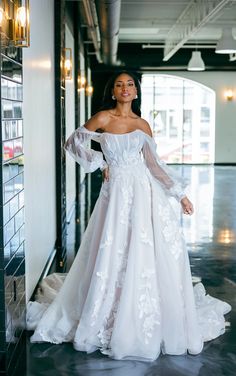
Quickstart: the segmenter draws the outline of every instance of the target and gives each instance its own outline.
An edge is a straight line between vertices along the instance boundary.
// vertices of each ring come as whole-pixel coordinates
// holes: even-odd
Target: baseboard
[[[236,162],[222,162],[224,163],[220,162],[216,162],[215,164],[214,162],[214,166],[236,166]]]
[[[56,253],[57,251],[55,245],[49,256],[42,272],[36,285],[32,294],[30,298],[30,300],[34,300],[34,297],[36,293],[40,283],[43,279],[44,278],[49,274],[50,274],[50,270],[52,269],[52,266],[56,258]]]
[[[54,248],[51,252],[49,256],[45,266],[41,274],[39,281],[40,281],[48,275],[54,261],[56,254],[57,250],[54,246]]]

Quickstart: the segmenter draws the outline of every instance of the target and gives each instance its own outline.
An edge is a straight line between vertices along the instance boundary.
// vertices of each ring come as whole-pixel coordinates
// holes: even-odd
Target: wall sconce
[[[29,0],[18,0],[20,1],[15,1],[15,18],[14,16],[15,21],[14,34],[15,46],[18,47],[28,47],[30,43],[29,22]]]
[[[83,91],[85,92],[87,96],[92,96],[93,92],[94,89],[92,85],[86,85],[87,81],[86,77],[81,75],[79,75],[77,80],[78,86],[78,91],[79,93]]]
[[[79,75],[77,80],[78,84],[78,92],[84,91],[85,89],[86,81],[86,77]]]
[[[92,87],[94,86],[88,85],[86,88],[86,92],[87,96],[92,96],[94,88]]]
[[[4,47],[12,46],[19,47],[28,47],[30,44],[30,34],[29,11],[29,0],[0,0],[0,23],[1,45]]]
[[[232,101],[234,96],[233,90],[231,89],[227,89],[224,93],[224,95],[227,101]]]
[[[70,48],[64,48],[64,74],[65,80],[72,80],[72,49]]]

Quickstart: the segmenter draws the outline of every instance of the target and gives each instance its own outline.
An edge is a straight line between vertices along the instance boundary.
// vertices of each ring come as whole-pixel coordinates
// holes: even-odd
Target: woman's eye
[[[132,83],[128,83],[128,86],[134,86],[134,84]]]

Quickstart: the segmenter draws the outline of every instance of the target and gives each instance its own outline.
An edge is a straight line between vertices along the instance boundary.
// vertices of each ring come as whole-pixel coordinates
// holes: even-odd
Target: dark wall
[[[1,231],[0,244],[0,346],[0,362],[1,368],[0,372],[10,370],[15,366],[16,358],[18,358],[22,349],[21,344],[22,336],[25,325],[25,249],[24,226],[24,167],[23,134],[22,104],[23,96],[23,86],[22,67],[21,50],[13,48],[2,50],[1,59],[1,119],[0,146],[1,150],[0,155],[1,187],[0,193],[1,197],[0,202],[0,227]]]

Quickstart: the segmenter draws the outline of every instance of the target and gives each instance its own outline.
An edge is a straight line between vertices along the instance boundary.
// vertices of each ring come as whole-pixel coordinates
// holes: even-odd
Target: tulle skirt
[[[70,270],[63,283],[58,276],[54,276],[57,280],[55,290],[60,290],[56,297],[45,298],[38,302],[29,302],[27,318],[28,328],[36,330],[31,338],[32,342],[49,342],[54,343],[73,342],[75,350],[90,352],[98,350],[116,359],[134,359],[153,361],[159,356],[160,352],[175,355],[188,353],[199,354],[203,347],[203,342],[215,338],[224,332],[225,328],[224,314],[230,311],[230,305],[207,295],[202,284],[198,284],[193,288],[188,256],[181,228],[166,194],[144,164],[141,162],[135,165],[124,167],[111,167],[109,181],[104,182],[76,257]]]

